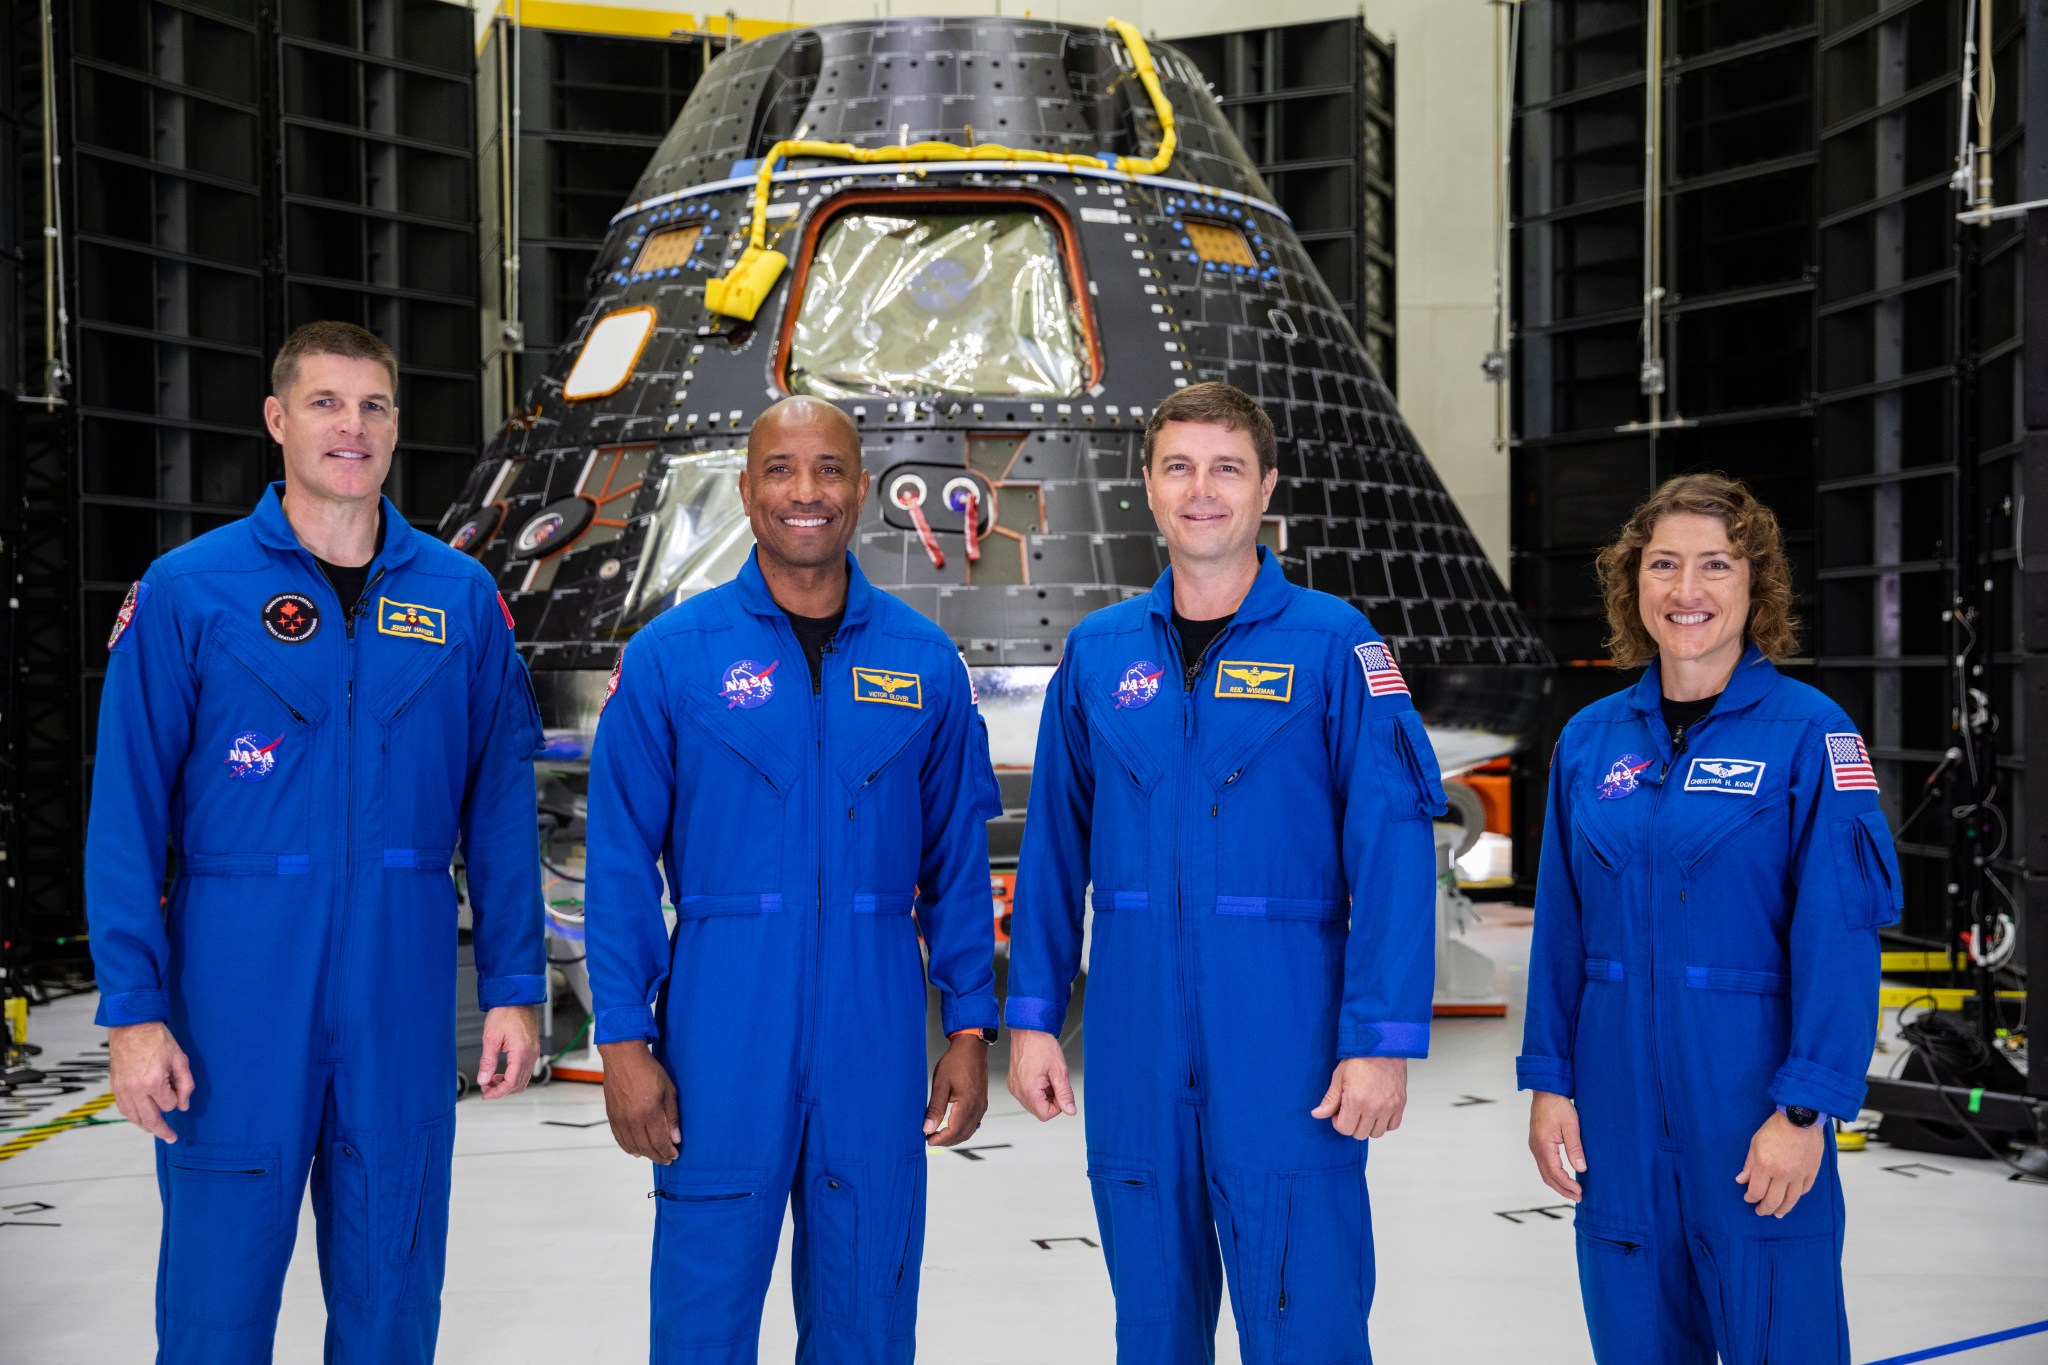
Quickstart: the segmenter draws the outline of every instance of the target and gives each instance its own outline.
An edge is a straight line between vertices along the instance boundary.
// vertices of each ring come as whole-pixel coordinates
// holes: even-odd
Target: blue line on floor
[[[1871,1362],[1870,1365],[1905,1365],[1953,1354],[2048,1330],[2048,1319],[2038,1322],[1989,1334]]]

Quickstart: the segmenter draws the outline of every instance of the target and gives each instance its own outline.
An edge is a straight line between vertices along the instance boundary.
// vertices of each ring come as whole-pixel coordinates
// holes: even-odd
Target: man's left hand
[[[490,1100],[519,1093],[527,1087],[539,1055],[537,1006],[500,1006],[487,1011],[485,1020],[477,1081],[483,1099]],[[505,1063],[502,1071],[497,1068],[501,1052]]]
[[[968,1033],[952,1037],[948,1051],[935,1066],[930,1099],[922,1129],[930,1146],[952,1147],[970,1138],[979,1127],[988,1107],[987,1082],[987,1054],[990,1046],[978,1034]]]
[[[1406,1100],[1407,1061],[1403,1058],[1366,1057],[1340,1059],[1322,1102],[1312,1112],[1312,1117],[1330,1120],[1337,1133],[1358,1139],[1378,1138],[1400,1127]]]
[[[1773,1113],[1753,1136],[1743,1169],[1735,1179],[1747,1187],[1743,1200],[1755,1206],[1757,1215],[1783,1218],[1814,1185],[1833,1126],[1826,1118],[1804,1129],[1794,1125],[1781,1113]]]

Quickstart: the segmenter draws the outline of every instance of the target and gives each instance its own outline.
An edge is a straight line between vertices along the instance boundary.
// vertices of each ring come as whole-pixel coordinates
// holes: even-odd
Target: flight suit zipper
[[[357,666],[356,620],[363,615],[370,592],[385,574],[381,567],[369,578],[354,604],[342,604],[337,593],[336,602],[342,609],[346,648],[344,760],[344,833],[342,855],[342,897],[329,974],[327,1040],[330,1052],[339,1046],[336,1012],[346,997],[347,945],[353,906],[354,834],[354,778],[357,759],[354,732],[354,684]]]
[[[1173,779],[1175,834],[1174,881],[1176,950],[1179,961],[1178,980],[1186,1042],[1187,1087],[1191,1091],[1199,1089],[1197,1010],[1191,983],[1193,975],[1193,950],[1187,922],[1184,858],[1188,837],[1186,783],[1196,739],[1195,710],[1198,683],[1206,670],[1207,661],[1233,627],[1227,626],[1213,638],[1191,665],[1182,658],[1178,630],[1168,621],[1168,649],[1180,666],[1183,679],[1183,738]]]
[[[1711,713],[1686,728],[1681,734],[1679,743],[1661,766],[1652,805],[1650,861],[1652,883],[1649,910],[1649,1003],[1651,1067],[1661,1128],[1667,1140],[1672,1136],[1664,1079],[1665,1055],[1662,1033],[1658,1026],[1658,1003],[1662,987],[1658,967],[1658,942],[1663,919],[1660,882],[1663,874],[1659,855],[1662,830],[1662,807],[1669,781],[1678,760],[1688,746],[1693,733],[1711,717]],[[1659,751],[1670,745],[1668,730],[1659,728]],[[1680,901],[1684,900],[1684,886],[1681,878]],[[1663,725],[1661,715],[1655,720],[1658,727]]]
[[[821,980],[823,975],[826,922],[825,790],[827,775],[824,745],[824,677],[829,657],[835,652],[829,641],[821,652],[820,668],[809,697],[814,743],[813,786],[813,855],[816,864],[814,930],[810,947],[809,1005],[803,1025],[798,1093],[800,1098],[808,1098],[816,1046]],[[779,623],[779,631],[796,649],[798,657],[803,657],[802,645],[785,618]]]

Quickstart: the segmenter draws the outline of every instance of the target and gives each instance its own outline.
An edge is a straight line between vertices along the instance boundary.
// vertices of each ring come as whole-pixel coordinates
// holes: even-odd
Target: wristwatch
[[[974,1028],[969,1028],[958,1030],[948,1036],[954,1038],[976,1035],[986,1044],[992,1045],[997,1039],[999,1030],[995,1027],[983,1027],[978,1029]]]
[[[1789,1123],[1796,1127],[1803,1129],[1812,1127],[1821,1117],[1818,1111],[1801,1106],[1786,1106],[1782,1110]]]

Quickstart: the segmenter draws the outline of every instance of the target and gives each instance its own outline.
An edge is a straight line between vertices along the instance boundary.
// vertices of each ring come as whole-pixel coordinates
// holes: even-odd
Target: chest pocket
[[[1755,849],[1754,840],[1773,831],[1773,816],[1781,830],[1786,799],[1782,788],[1774,792],[1765,792],[1735,808],[1733,801],[1711,795],[1671,793],[1687,801],[1682,823],[1688,832],[1675,842],[1673,853],[1681,869],[1690,876],[1716,855],[1739,848],[1746,863],[1762,861],[1783,865],[1782,848],[1773,852]]]
[[[311,851],[313,820],[313,793],[330,779],[323,748],[327,708],[319,693],[279,660],[267,659],[257,643],[225,627],[214,634],[201,677],[200,703],[184,789],[189,816],[180,853],[201,856],[218,853],[258,853],[303,861]]]
[[[1152,799],[1163,772],[1147,739],[1147,727],[1163,723],[1146,715],[1148,709],[1179,706],[1180,698],[1164,692],[1136,714],[1115,707],[1108,681],[1090,685],[1081,703],[1093,755],[1094,801],[1090,847],[1090,873],[1094,889],[1092,903],[1096,910],[1143,909],[1149,902]]]
[[[382,796],[384,866],[444,870],[452,858],[467,773],[471,719],[469,701],[469,653],[459,636],[441,645],[409,641],[388,645],[368,658],[397,661],[391,680],[372,696],[368,710],[379,732],[377,787]]]
[[[1149,792],[1159,781],[1161,769],[1154,756],[1154,746],[1146,741],[1145,728],[1149,718],[1117,707],[1113,701],[1097,700],[1096,694],[1108,685],[1099,683],[1088,688],[1081,705],[1092,743],[1097,744],[1113,759],[1113,766],[1107,765],[1098,757],[1094,775],[1098,786],[1120,773],[1123,780],[1141,792]],[[1164,690],[1149,706],[1177,706],[1178,698]]]
[[[1635,840],[1630,831],[1618,827],[1618,822],[1600,813],[1597,806],[1590,802],[1580,804],[1571,812],[1575,839],[1575,865],[1582,878],[1619,877],[1625,872],[1632,859]]]
[[[1284,736],[1300,733],[1305,722],[1322,715],[1321,697],[1310,678],[1297,674],[1291,699],[1282,706],[1242,707],[1236,712],[1226,712],[1223,707],[1239,705],[1234,702],[1220,702],[1209,708],[1203,719],[1213,726],[1231,715],[1245,715],[1236,730],[1228,731],[1208,750],[1212,757],[1205,761],[1204,769],[1218,796],[1229,794],[1254,776],[1264,778],[1271,767],[1274,780],[1293,783],[1303,776],[1295,764],[1272,764],[1272,759],[1284,753]]]
[[[678,734],[684,751],[677,755],[679,782],[700,783],[713,778],[690,751],[700,745],[710,745],[709,754],[739,770],[732,775],[763,784],[777,801],[788,796],[798,782],[799,761],[767,732],[767,724],[756,721],[749,712],[714,706],[685,692],[675,707],[692,725]]]

